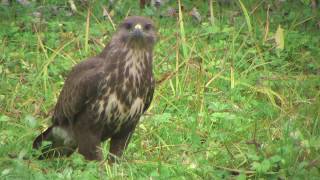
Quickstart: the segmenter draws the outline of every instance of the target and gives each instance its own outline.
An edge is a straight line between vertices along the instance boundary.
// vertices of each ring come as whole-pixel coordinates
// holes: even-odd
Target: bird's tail
[[[50,127],[39,135],[37,136],[33,142],[33,148],[35,149],[39,149],[41,146],[43,141],[48,141],[48,140],[53,138],[51,138],[52,136],[52,130],[53,126]]]
[[[77,147],[76,143],[73,141],[68,141],[65,139],[70,137],[63,137],[66,135],[62,133],[68,131],[64,130],[60,130],[64,128],[62,128],[58,126],[50,126],[49,128],[36,137],[34,141],[33,142],[33,148],[38,150],[41,146],[41,155],[37,158],[40,159],[44,159],[57,157],[64,156],[68,156],[72,154],[75,150]],[[42,148],[43,141],[49,141],[49,144],[48,144],[43,147]],[[61,133],[63,134],[58,134]]]

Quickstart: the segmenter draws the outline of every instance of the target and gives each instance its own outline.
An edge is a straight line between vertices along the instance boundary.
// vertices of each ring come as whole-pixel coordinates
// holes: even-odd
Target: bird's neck
[[[123,81],[126,77],[131,78],[134,82],[136,78],[139,82],[147,82],[151,80],[153,75],[152,70],[152,51],[144,49],[132,48],[127,47],[120,44],[114,44],[110,43],[103,51],[99,56],[106,60],[104,61],[105,65],[105,71],[114,75],[119,82]]]
[[[152,60],[152,58],[148,57],[152,55],[153,47],[144,47],[146,48],[140,47],[131,47],[128,45],[119,41],[112,41],[107,45],[99,55],[101,57],[105,59],[114,59],[120,55],[121,57],[121,55],[129,53],[133,55],[142,55],[144,54],[147,58],[151,58],[149,59]],[[122,56],[121,58],[123,58]]]
[[[150,52],[144,50],[132,49],[127,49],[126,53],[125,58],[118,59],[119,61],[119,66],[120,70],[122,65],[123,69],[123,72],[125,76],[129,76],[142,78],[147,78],[148,76],[152,76],[152,58]]]

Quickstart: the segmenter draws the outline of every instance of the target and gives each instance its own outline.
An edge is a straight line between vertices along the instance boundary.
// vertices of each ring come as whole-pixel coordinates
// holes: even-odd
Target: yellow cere
[[[142,26],[140,24],[136,24],[134,28],[137,29],[142,29]]]

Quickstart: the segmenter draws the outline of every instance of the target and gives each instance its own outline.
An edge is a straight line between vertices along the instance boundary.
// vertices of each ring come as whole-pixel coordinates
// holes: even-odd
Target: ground
[[[63,1],[50,0],[40,3],[32,3],[28,6],[23,6],[14,2],[9,6],[0,6],[0,179],[151,179],[173,178],[178,179],[253,179],[257,178],[276,179],[317,179],[320,175],[320,43],[318,16],[314,14],[306,1],[297,1],[293,3],[271,4],[269,11],[267,4],[256,1],[239,1],[234,5],[213,3],[214,21],[212,25],[206,16],[210,13],[207,4],[202,1],[183,1],[183,21],[178,21],[178,17],[158,17],[170,6],[176,7],[174,1],[162,7],[161,12],[149,7],[141,11],[136,1],[128,3],[119,2],[113,12],[112,23],[108,17],[103,17],[102,1],[95,1],[90,6],[78,4],[78,12],[72,15],[67,4]],[[50,116],[66,76],[73,65],[82,60],[98,53],[113,34],[114,26],[128,14],[152,16],[159,29],[159,40],[154,53],[154,71],[157,82],[156,90],[153,103],[137,128],[130,144],[124,155],[121,163],[111,167],[105,162],[89,162],[77,153],[68,158],[63,158],[40,161],[35,158],[36,151],[32,150],[32,140],[50,124]],[[195,6],[203,17],[201,22],[189,16],[188,12]],[[108,143],[103,143],[104,156],[108,153]]]

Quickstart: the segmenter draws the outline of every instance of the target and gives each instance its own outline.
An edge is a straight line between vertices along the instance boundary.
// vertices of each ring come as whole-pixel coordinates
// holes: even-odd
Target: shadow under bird
[[[49,158],[63,156],[70,156],[76,149],[88,160],[102,160],[101,142],[110,139],[110,148],[108,158],[109,162],[113,163],[116,159],[122,155],[140,118],[147,109],[152,101],[155,84],[152,69],[153,49],[157,39],[157,32],[153,22],[149,18],[138,16],[127,17],[120,25],[108,44],[101,53],[82,62],[73,67],[65,82],[55,107],[52,119],[52,125],[37,137],[33,143],[33,148],[38,149],[41,147],[41,154],[39,159]],[[42,142],[49,141],[49,145],[42,147]]]

